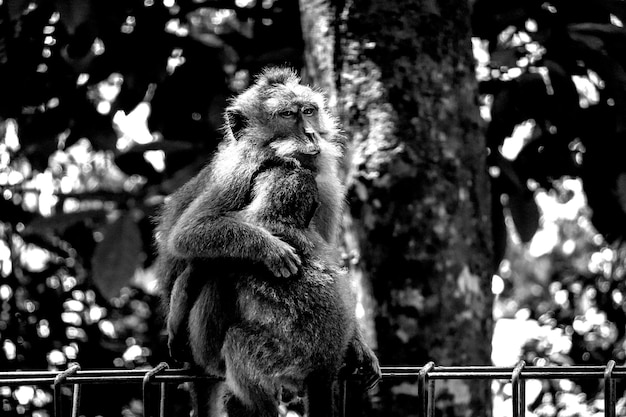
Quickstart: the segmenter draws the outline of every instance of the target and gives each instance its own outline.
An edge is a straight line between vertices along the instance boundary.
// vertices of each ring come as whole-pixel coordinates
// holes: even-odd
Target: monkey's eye
[[[295,117],[295,112],[290,110],[286,110],[279,112],[279,115],[284,118],[291,118]]]
[[[311,107],[307,107],[303,109],[302,110],[303,115],[308,116],[312,116],[315,112],[315,108]]]

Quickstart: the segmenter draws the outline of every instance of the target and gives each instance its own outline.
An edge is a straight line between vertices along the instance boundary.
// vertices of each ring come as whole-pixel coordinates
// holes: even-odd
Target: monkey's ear
[[[232,108],[227,108],[225,114],[226,128],[233,136],[237,140],[239,139],[240,133],[242,129],[246,127],[247,123],[247,119],[243,113],[240,109]]]

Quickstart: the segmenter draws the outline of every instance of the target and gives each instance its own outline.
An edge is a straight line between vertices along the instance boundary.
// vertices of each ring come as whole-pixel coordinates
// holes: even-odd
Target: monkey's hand
[[[301,260],[293,247],[280,239],[278,237],[272,236],[272,247],[263,261],[271,272],[277,277],[287,278],[297,274],[301,264]]]
[[[356,376],[366,390],[371,389],[377,385],[382,375],[378,359],[372,350],[360,337],[356,337],[349,345],[345,360],[345,365],[343,371],[348,375]]]

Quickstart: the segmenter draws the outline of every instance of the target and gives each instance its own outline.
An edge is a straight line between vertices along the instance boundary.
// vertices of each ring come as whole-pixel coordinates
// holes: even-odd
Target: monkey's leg
[[[308,376],[306,383],[307,391],[307,417],[333,417],[337,415],[334,392],[333,388],[334,378],[326,372],[316,372]]]
[[[228,417],[277,417],[279,403],[277,390],[274,385],[273,374],[280,374],[281,370],[277,363],[276,358],[281,353],[272,348],[271,341],[265,333],[267,329],[259,328],[255,330],[233,325],[227,332],[222,352],[225,361],[226,371],[226,383],[233,395],[227,403]]]
[[[248,399],[245,403],[242,399],[235,395],[233,395],[226,401],[226,409],[229,417],[277,417],[279,413],[278,408],[278,404],[270,397],[256,386],[252,385],[245,387],[247,391],[246,395]]]
[[[226,389],[224,382],[219,380],[196,380],[190,384],[190,392],[194,413],[194,417],[220,417],[223,415]]]
[[[224,365],[220,354],[223,345],[226,332],[234,320],[235,315],[236,297],[234,293],[234,283],[227,277],[221,277],[217,279],[211,279],[201,282],[201,287],[196,291],[197,295],[189,313],[188,324],[189,344],[194,363],[202,368],[208,373],[220,376],[224,376]]]
[[[187,324],[191,307],[194,301],[190,299],[190,282],[192,269],[189,265],[175,281],[170,296],[169,310],[167,317],[168,345],[170,356],[174,359],[182,362],[189,360],[190,356],[188,341]]]
[[[226,408],[229,417],[277,417],[278,413],[278,401],[275,395],[268,392],[249,378],[247,374],[241,373],[237,370],[229,370],[228,360],[227,362],[227,384],[230,389],[235,388],[232,396],[228,400],[226,404]]]

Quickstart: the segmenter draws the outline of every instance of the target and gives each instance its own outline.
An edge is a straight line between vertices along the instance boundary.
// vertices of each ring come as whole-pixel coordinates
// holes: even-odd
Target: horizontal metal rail
[[[604,366],[528,366],[522,361],[514,367],[472,366],[437,366],[432,362],[422,366],[385,366],[381,368],[383,380],[400,378],[407,379],[415,379],[418,385],[418,415],[425,417],[434,416],[434,390],[436,380],[510,380],[513,386],[513,417],[523,416],[525,411],[525,380],[534,379],[546,380],[551,379],[593,379],[604,380],[605,392],[605,417],[615,417],[616,391],[616,380],[626,378],[626,366],[618,366],[611,360]],[[80,396],[80,386],[84,384],[104,384],[119,383],[142,384],[144,397],[145,416],[164,415],[166,394],[166,385],[202,379],[207,380],[216,378],[184,369],[170,369],[165,362],[151,369],[132,370],[116,369],[82,370],[79,365],[74,365],[64,371],[20,371],[0,372],[0,386],[39,385],[52,385],[54,389],[54,408],[56,417],[64,415],[61,406],[61,385],[73,385],[71,417],[78,416]],[[155,384],[160,384],[160,392],[158,396],[159,413],[153,412],[152,401],[156,401],[151,391]]]

